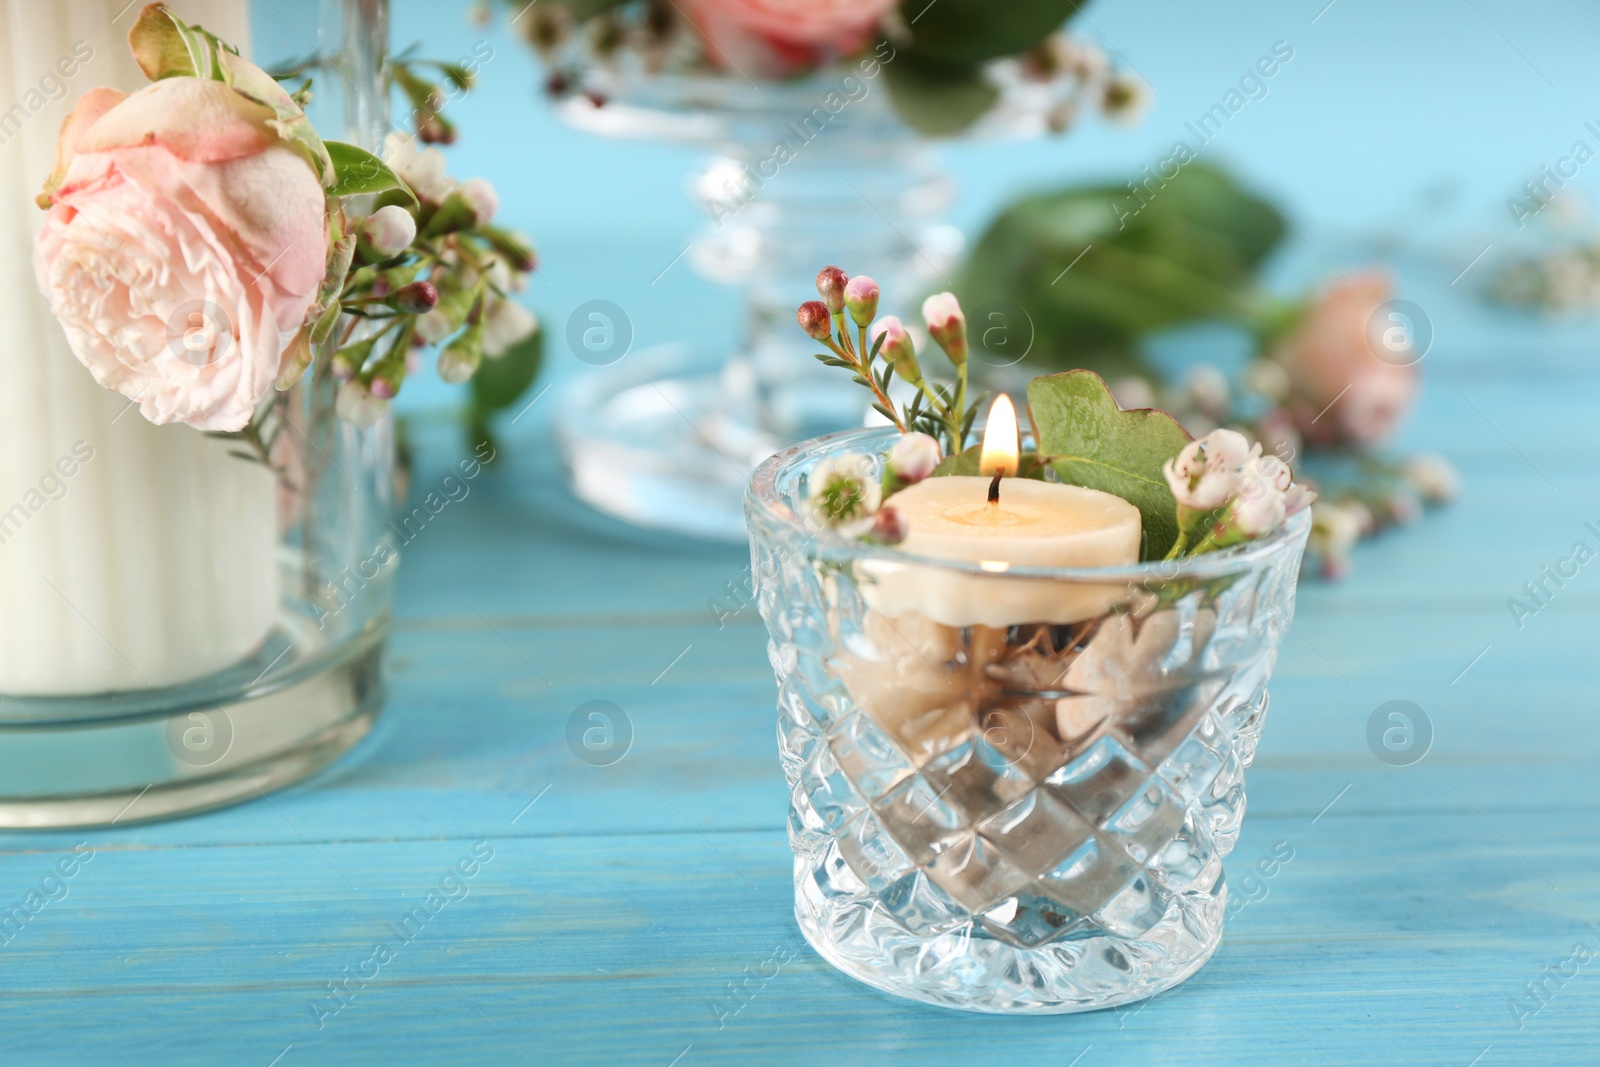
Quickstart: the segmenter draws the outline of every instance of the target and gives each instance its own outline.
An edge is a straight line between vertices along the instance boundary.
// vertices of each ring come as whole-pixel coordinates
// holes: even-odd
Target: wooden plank
[[[1516,845],[1487,833],[1472,813],[1371,816],[1337,810],[1321,819],[1251,817],[1236,857],[1249,862],[1286,840],[1295,854],[1235,917],[1220,956],[1192,982],[1140,1009],[1055,1019],[994,1019],[917,1007],[868,991],[832,971],[799,945],[790,914],[788,850],[776,831],[519,839],[496,835],[417,842],[190,848],[179,871],[170,852],[102,850],[5,950],[0,996],[24,1026],[7,1025],[6,1049],[19,1062],[116,1061],[109,1044],[135,1063],[266,1063],[291,1044],[296,1062],[389,1063],[407,1059],[424,1039],[430,1058],[520,1062],[574,1064],[664,1064],[693,1044],[693,1063],[810,1062],[829,1049],[887,1064],[1065,1062],[1092,1045],[1082,1063],[1465,1063],[1490,1044],[1506,1062],[1569,1062],[1589,1048],[1600,983],[1582,970],[1517,1030],[1510,1001],[1581,940],[1600,948],[1591,921],[1600,869],[1585,813],[1505,815],[1501,825]],[[394,927],[474,848],[493,851],[460,897],[398,935]],[[318,1028],[327,983],[357,971],[383,941],[395,956]],[[775,950],[795,956],[744,1002],[727,1000],[727,983],[761,971]],[[1559,889],[1531,870],[1518,851],[1531,855]]]

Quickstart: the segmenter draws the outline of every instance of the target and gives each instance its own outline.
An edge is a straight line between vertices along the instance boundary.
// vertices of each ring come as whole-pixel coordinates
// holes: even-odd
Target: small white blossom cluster
[[[1218,429],[1188,444],[1176,459],[1164,464],[1164,474],[1178,505],[1178,521],[1182,535],[1175,553],[1183,551],[1196,520],[1206,518],[1210,528],[1193,548],[1220,548],[1266,536],[1276,530],[1288,517],[1310,505],[1316,494],[1305,485],[1293,484],[1290,468],[1276,456],[1264,455],[1259,444],[1252,445],[1240,432]]]
[[[805,510],[812,522],[852,539],[866,539],[883,544],[896,544],[904,540],[907,530],[897,509],[884,505],[885,496],[927,478],[941,460],[940,444],[927,434],[913,433],[903,435],[885,456],[881,477],[871,456],[854,452],[821,460],[809,473]]]

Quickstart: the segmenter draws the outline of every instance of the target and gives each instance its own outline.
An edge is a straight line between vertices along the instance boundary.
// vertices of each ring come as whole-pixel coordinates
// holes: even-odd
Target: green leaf
[[[189,26],[161,4],[147,4],[141,11],[129,34],[130,48],[142,72],[152,81],[184,76],[220,80],[216,62],[216,39]]]
[[[477,222],[476,212],[469,201],[457,190],[452,189],[432,213],[427,216],[420,229],[420,235],[424,238],[431,238],[472,228]]]
[[[1177,537],[1176,504],[1162,472],[1163,463],[1174,458],[1192,438],[1167,412],[1151,409],[1120,411],[1104,381],[1091,371],[1076,370],[1037,378],[1028,385],[1028,398],[1040,437],[1037,447],[1061,482],[1109,492],[1134,504],[1141,512],[1144,537],[1143,559],[1162,559]]]
[[[489,463],[499,451],[492,429],[492,416],[513,405],[535,381],[542,363],[544,340],[542,328],[503,352],[500,356],[483,358],[469,384],[469,399],[465,421],[469,445],[476,454],[482,455],[484,444],[490,448],[490,455],[484,462]]]
[[[471,403],[474,413],[484,417],[509,407],[526,391],[536,378],[542,363],[544,342],[543,330],[537,330],[496,357],[485,357],[470,383]]]
[[[959,453],[945,458],[936,467],[930,476],[938,477],[955,475],[966,476],[981,476],[981,444],[976,444]],[[1047,465],[1037,453],[1025,452],[1019,458],[1017,477],[1044,480]]]
[[[924,135],[936,137],[956,134],[970,126],[993,106],[1000,92],[977,67],[958,69],[924,66],[908,55],[884,67],[890,100],[896,112],[905,123]]]
[[[409,187],[377,156],[357,146],[335,141],[325,141],[325,145],[332,165],[334,180],[328,191],[330,195],[342,197],[398,190],[407,194],[413,207],[417,202]]]
[[[981,446],[975,445],[962,452],[943,458],[931,473],[930,477],[955,476],[976,476],[980,474],[980,456]]]
[[[1072,186],[1016,201],[999,216],[978,241],[955,289],[964,306],[977,309],[996,301],[1024,309],[1036,332],[1029,359],[1064,368],[1090,367],[1108,376],[1148,371],[1137,358],[1141,340],[1156,331],[1196,321],[1230,319],[1256,330],[1255,274],[1285,233],[1286,223],[1274,206],[1238,185],[1225,171],[1191,160],[1169,180],[1138,178],[1138,196],[1123,185]]]
[[[334,301],[324,309],[315,322],[310,335],[310,340],[313,345],[321,345],[331,335],[343,309],[338,301]]]
[[[1028,51],[1065,23],[1080,8],[1080,0],[935,0],[905,0],[899,11],[912,35],[910,54],[924,64],[951,67],[971,67],[987,61]]]

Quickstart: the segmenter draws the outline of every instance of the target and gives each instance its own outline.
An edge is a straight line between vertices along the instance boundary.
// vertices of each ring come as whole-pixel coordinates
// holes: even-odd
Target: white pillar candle
[[[859,565],[862,595],[875,610],[892,617],[914,612],[950,627],[1006,627],[1028,623],[1067,624],[1101,615],[1123,592],[1121,585],[1007,576],[1010,569],[1018,566],[1091,568],[1131,564],[1139,560],[1141,525],[1139,509],[1120,497],[1086,488],[1005,476],[1017,470],[1017,429],[1011,403],[1002,395],[996,402],[985,437],[982,470],[1003,476],[997,484],[989,477],[953,476],[928,478],[893,495],[884,504],[898,510],[909,532],[898,548],[906,553],[977,564],[982,573],[873,560]],[[989,498],[998,483],[998,499]]]
[[[258,648],[275,621],[278,603],[276,481],[267,467],[228,455],[238,446],[182,426],[152,427],[125,398],[101,389],[73,356],[36,285],[32,264],[32,238],[43,216],[32,200],[53,166],[58,127],[82,92],[103,84],[131,91],[143,85],[125,39],[140,6],[120,0],[0,0],[0,319],[5,331],[0,340],[0,695],[63,695],[178,684],[226,667]],[[245,0],[178,0],[172,6],[183,17],[244,46],[248,35]]]

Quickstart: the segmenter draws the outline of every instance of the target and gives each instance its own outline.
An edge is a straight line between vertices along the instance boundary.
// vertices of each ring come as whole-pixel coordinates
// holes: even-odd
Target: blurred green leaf
[[[495,444],[490,423],[493,415],[510,407],[525,393],[537,377],[543,359],[544,335],[541,327],[522,341],[509,348],[497,357],[485,357],[471,380],[467,416],[467,426],[471,445],[475,448],[481,443]]]
[[[980,69],[958,70],[924,67],[908,56],[884,67],[890,100],[896,112],[907,125],[928,136],[939,136],[957,133],[967,128],[991,108],[998,97],[998,89],[985,77]]]
[[[1079,0],[905,0],[899,11],[912,32],[911,55],[926,65],[968,69],[986,61],[1028,51],[1066,22],[1080,8]]]
[[[970,316],[991,301],[1010,301],[1026,310],[1036,333],[1030,359],[1055,367],[1087,367],[1113,374],[1137,369],[1138,341],[1148,333],[1203,318],[1248,321],[1254,312],[1255,272],[1284,234],[1285,220],[1271,203],[1241,189],[1225,171],[1199,162],[1189,162],[1170,180],[1153,179],[1136,194],[1123,185],[1077,186],[1023,198],[1005,209],[979,240],[964,269],[958,293]]]

